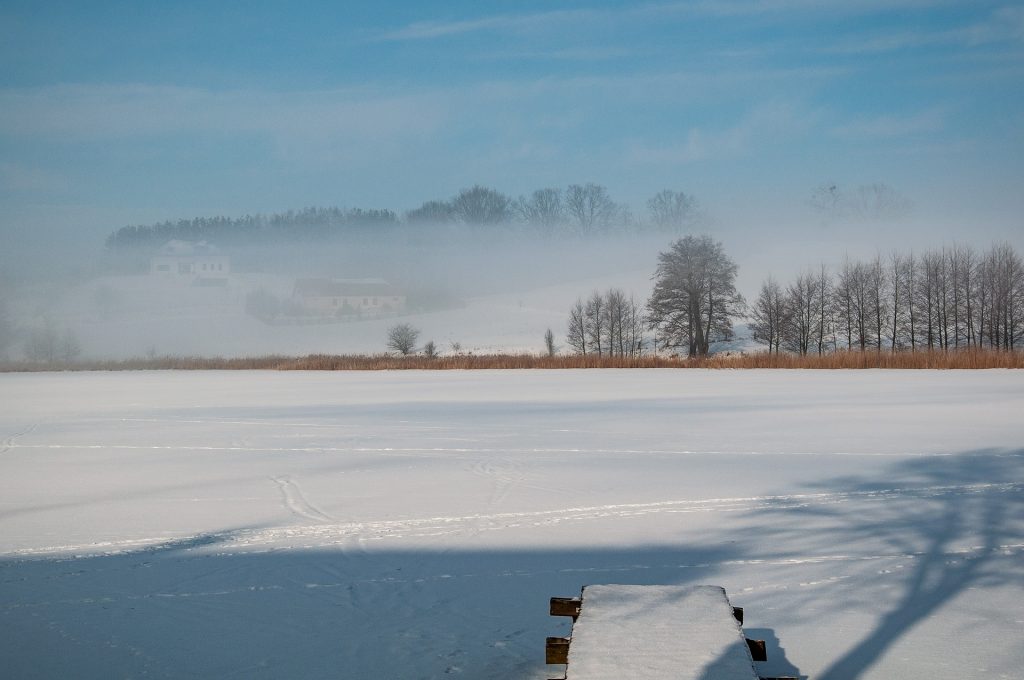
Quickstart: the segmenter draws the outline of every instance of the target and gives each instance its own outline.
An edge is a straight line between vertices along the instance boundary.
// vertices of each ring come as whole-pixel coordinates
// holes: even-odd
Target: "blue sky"
[[[666,187],[692,192],[718,218],[753,224],[758,215],[798,215],[813,187],[827,181],[849,186],[884,181],[911,199],[920,215],[954,215],[966,222],[1020,225],[1024,196],[1024,5],[1008,2],[746,0],[648,3],[302,2],[8,2],[0,6],[0,231],[6,241],[71,231],[92,239],[126,224],[203,215],[279,211],[311,205],[409,208],[479,182],[516,195],[541,187],[595,181],[640,213],[647,197]]]

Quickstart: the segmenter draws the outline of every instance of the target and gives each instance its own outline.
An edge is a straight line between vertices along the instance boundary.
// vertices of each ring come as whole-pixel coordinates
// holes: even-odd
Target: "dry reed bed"
[[[638,357],[558,356],[553,357],[523,354],[460,355],[431,358],[422,356],[356,355],[312,355],[297,357],[277,355],[237,358],[205,357],[172,357],[138,358],[114,361],[86,361],[49,363],[27,362],[0,362],[0,372],[164,370],[442,370],[640,368],[775,369],[1024,369],[1024,352],[971,349],[951,351],[885,352],[838,352],[830,354],[804,356],[762,353],[717,355],[704,359],[689,360],[684,358],[651,355]]]

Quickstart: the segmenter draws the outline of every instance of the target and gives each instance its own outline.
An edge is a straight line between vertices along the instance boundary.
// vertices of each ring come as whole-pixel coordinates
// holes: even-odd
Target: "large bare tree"
[[[654,291],[648,303],[648,325],[657,331],[658,340],[662,347],[672,349],[685,347],[689,357],[707,356],[714,341],[731,339],[733,333],[732,320],[743,312],[745,305],[735,286],[737,266],[725,253],[721,243],[704,234],[703,236],[686,236],[674,242],[669,250],[659,254]]]

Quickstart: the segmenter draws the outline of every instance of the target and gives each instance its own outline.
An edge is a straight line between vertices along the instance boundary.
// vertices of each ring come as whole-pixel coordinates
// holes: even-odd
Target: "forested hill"
[[[156,248],[170,240],[206,241],[220,245],[312,240],[348,235],[389,232],[408,227],[419,231],[459,225],[493,231],[525,228],[547,235],[563,234],[584,236],[633,229],[648,228],[672,232],[694,227],[702,218],[695,199],[682,191],[663,190],[647,201],[647,214],[636,219],[628,207],[612,200],[605,186],[592,184],[570,185],[565,189],[547,188],[516,198],[480,185],[463,190],[448,200],[431,200],[401,215],[391,209],[327,208],[312,207],[278,214],[186,219],[145,226],[126,226],[112,233],[105,242],[110,251]]]
[[[171,240],[194,241],[207,241],[221,245],[265,243],[283,241],[316,240],[351,232],[355,230],[386,229],[400,224],[397,214],[389,210],[371,210],[309,207],[301,210],[267,215],[246,215],[242,217],[203,217],[164,222],[148,226],[127,226],[117,230],[105,239],[108,250],[116,251],[139,248],[156,248]]]

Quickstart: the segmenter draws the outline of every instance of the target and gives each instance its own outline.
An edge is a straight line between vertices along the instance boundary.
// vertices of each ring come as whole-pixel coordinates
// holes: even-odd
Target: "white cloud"
[[[508,14],[496,15],[474,19],[445,21],[420,21],[386,32],[380,36],[381,40],[391,41],[431,39],[488,30],[507,31],[516,31],[536,29],[572,21],[576,22],[609,14],[604,10],[561,10],[514,15]]]
[[[618,22],[629,19],[663,19],[668,16],[708,16],[731,17],[766,15],[776,13],[809,12],[848,15],[866,14],[903,9],[925,9],[942,5],[954,4],[955,0],[862,0],[858,2],[813,0],[692,0],[685,2],[652,3],[629,5],[619,9],[591,8],[512,14],[502,14],[466,19],[417,21],[383,33],[378,39],[388,41],[427,40],[484,31],[525,32],[554,28],[567,23],[579,24],[584,21],[602,20]]]
[[[984,20],[958,27],[945,29],[890,32],[858,36],[823,49],[826,53],[849,54],[867,54],[939,46],[975,47],[1003,43],[1024,42],[1024,7],[1003,7],[995,10]]]
[[[264,134],[278,138],[375,139],[397,135],[427,134],[441,124],[446,115],[444,103],[431,94],[408,95],[351,91],[273,92],[263,91],[214,91],[196,88],[141,85],[61,85],[37,88],[0,90],[0,136],[71,141],[116,140],[181,133]]]
[[[641,163],[656,163],[685,164],[703,160],[715,160],[744,155],[750,152],[759,145],[775,143],[781,138],[803,133],[817,125],[821,115],[819,111],[797,106],[790,102],[769,102],[756,106],[731,126],[714,129],[696,126],[689,128],[684,142],[673,145],[634,143],[627,153],[628,160]]]
[[[834,127],[831,133],[837,137],[850,140],[887,139],[928,134],[942,131],[945,126],[946,110],[942,108],[934,108],[909,115],[891,114],[859,119]]]

